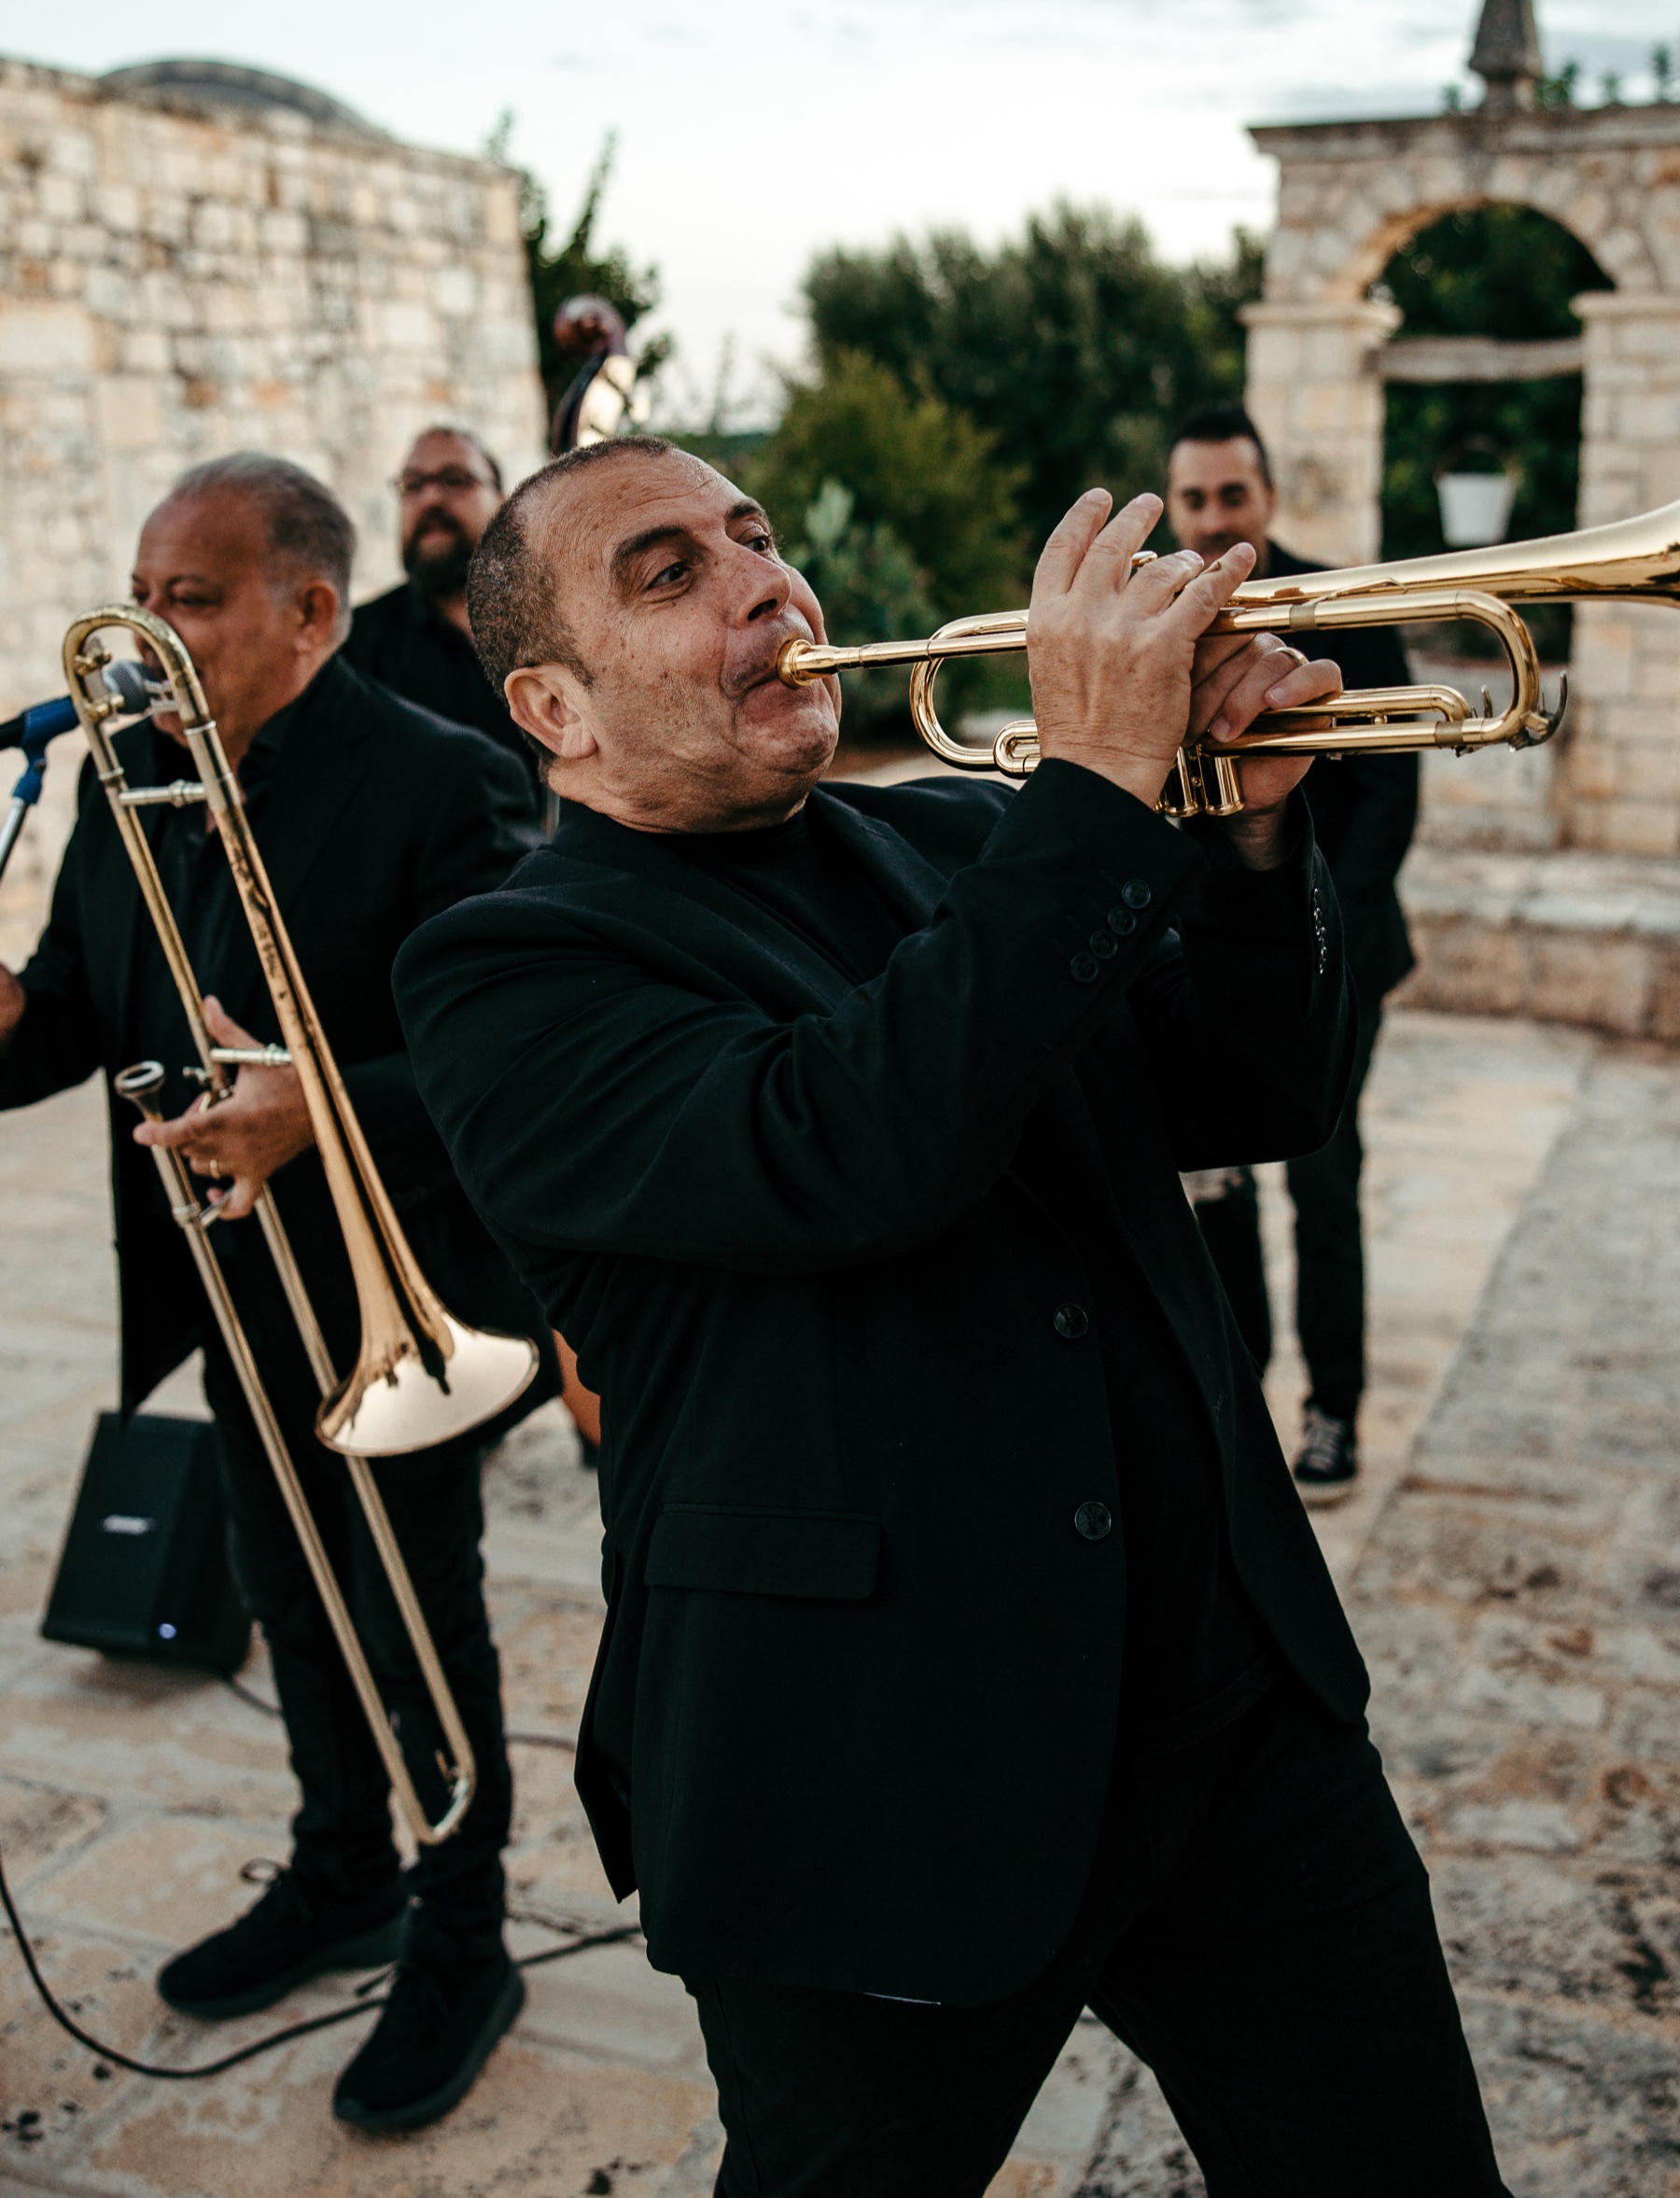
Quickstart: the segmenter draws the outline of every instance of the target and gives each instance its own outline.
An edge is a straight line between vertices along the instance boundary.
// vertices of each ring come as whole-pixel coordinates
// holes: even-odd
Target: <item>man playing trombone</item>
[[[1363,1727],[1366,1680],[1178,1172],[1313,1149],[1337,1118],[1353,1044],[1337,912],[1289,756],[1245,762],[1242,813],[1173,830],[1155,810],[1180,744],[1335,692],[1335,666],[1207,629],[1253,553],[1132,563],[1161,507],[1087,494],[1049,539],[1037,572],[1027,641],[1043,762],[1019,795],[976,782],[821,787],[839,728],[833,680],[783,684],[781,651],[822,634],[821,610],[751,497],[656,439],[577,451],[523,484],[483,537],[469,585],[476,640],[564,798],[558,833],[504,888],[425,925],[398,958],[396,988],[422,1092],[469,1191],[602,1393],[607,1621],[576,1775],[614,1887],[638,1890],[651,1959],[693,1993],[721,2103],[726,2198],[980,2198],[1085,2005],[1152,2065],[1213,2192],[1268,2198],[1490,2198],[1502,2189],[1419,1863]]]
[[[339,1458],[314,1438],[319,1388],[251,1208],[271,1181],[331,1359],[343,1372],[357,1357],[358,1301],[297,1072],[285,1065],[242,1067],[231,1098],[207,1109],[187,1074],[195,1049],[180,998],[101,786],[88,771],[44,936],[21,978],[0,969],[0,1107],[19,1106],[150,1055],[167,1069],[162,1121],[139,1125],[113,1100],[113,1177],[121,1292],[122,1405],[132,1410],[197,1346],[217,1429],[234,1575],[267,1639],[301,1794],[291,1860],[245,1916],[164,1966],[159,1989],[173,2007],[206,2020],[251,2012],[322,1971],[399,1962],[381,2023],[337,2086],[340,2116],[372,2129],[415,2126],[455,2102],[517,2010],[523,1989],[502,1944],[502,1865],[511,1807],[497,1662],[482,1594],[479,1462],[490,1438],[557,1387],[541,1312],[469,1210],[418,1099],[389,989],[393,955],[416,922],[496,884],[537,837],[522,765],[478,734],[447,724],[365,680],[341,662],[355,529],[329,492],[295,465],[249,454],[195,468],[146,522],[134,564],[134,599],[175,629],[196,664],[327,1038],[418,1262],[462,1318],[539,1340],[544,1371],[498,1422],[380,1466],[377,1478],[476,1761],[479,1785],[458,1830],[402,1877],[392,1842],[386,1775],[147,1145],[173,1146],[217,1193],[215,1250],[421,1797],[441,1816],[437,1724],[397,1605]],[[151,853],[220,1045],[254,1048],[281,1035],[224,852],[202,805],[145,807]],[[163,786],[183,777],[177,719],[163,715],[117,737],[131,787]]]

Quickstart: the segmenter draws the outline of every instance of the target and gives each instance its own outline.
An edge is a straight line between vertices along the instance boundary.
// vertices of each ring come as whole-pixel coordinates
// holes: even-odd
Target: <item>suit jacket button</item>
[[[1126,883],[1121,889],[1121,900],[1129,908],[1138,912],[1148,907],[1153,897],[1148,883],[1141,879],[1134,879]]]
[[[1111,1533],[1113,1521],[1110,1508],[1099,1501],[1088,1501],[1082,1504],[1075,1512],[1073,1522],[1079,1534],[1089,1541],[1100,1541]]]
[[[1113,959],[1119,949],[1117,940],[1109,930],[1099,930],[1091,934],[1089,944],[1090,951],[1102,960]]]
[[[1137,917],[1131,909],[1122,904],[1118,904],[1108,912],[1106,921],[1109,930],[1120,937],[1129,936],[1137,929]]]
[[[1083,1337],[1088,1330],[1089,1319],[1085,1309],[1077,1303],[1070,1302],[1057,1308],[1054,1315],[1054,1325],[1057,1333],[1065,1339],[1074,1340]]]
[[[1082,951],[1072,957],[1069,965],[1071,975],[1078,982],[1085,984],[1095,981],[1099,973],[1100,965],[1095,956],[1087,951]]]

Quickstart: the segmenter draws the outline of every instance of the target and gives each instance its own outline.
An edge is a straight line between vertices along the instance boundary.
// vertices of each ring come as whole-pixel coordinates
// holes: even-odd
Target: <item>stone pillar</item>
[[[1610,852],[1669,856],[1680,853],[1680,611],[1653,606],[1586,605],[1576,609],[1571,684],[1578,693],[1559,770],[1557,794],[1563,844]],[[1583,527],[1618,520],[1680,499],[1680,295],[1621,290],[1584,295],[1573,302],[1586,328],[1579,519]]]
[[[1248,331],[1247,406],[1269,448],[1280,493],[1276,536],[1291,552],[1336,567],[1366,563],[1379,555],[1384,386],[1376,370],[1376,356],[1403,318],[1393,304],[1365,301],[1291,302],[1263,301],[1242,309]]]

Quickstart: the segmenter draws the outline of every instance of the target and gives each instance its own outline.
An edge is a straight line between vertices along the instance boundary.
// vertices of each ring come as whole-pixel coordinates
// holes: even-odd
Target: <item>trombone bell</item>
[[[440,1309],[445,1335],[441,1370],[435,1375],[425,1364],[419,1348],[405,1337],[399,1355],[385,1365],[370,1365],[366,1347],[350,1377],[325,1400],[317,1418],[316,1435],[341,1453],[367,1457],[396,1456],[449,1440],[496,1417],[525,1389],[536,1371],[537,1352],[528,1338],[470,1329],[444,1309]]]

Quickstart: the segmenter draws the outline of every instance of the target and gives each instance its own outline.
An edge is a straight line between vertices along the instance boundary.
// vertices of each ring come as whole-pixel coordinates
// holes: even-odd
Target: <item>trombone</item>
[[[477,1781],[472,1751],[368,1461],[439,1444],[496,1416],[527,1387],[539,1362],[530,1339],[473,1331],[449,1314],[421,1274],[368,1149],[278,910],[228,760],[189,651],[170,625],[135,606],[108,606],[76,620],[63,643],[67,687],[193,1036],[207,1108],[229,1099],[238,1066],[289,1064],[298,1073],[352,1270],[362,1330],[357,1363],[341,1380],[334,1368],[273,1196],[266,1185],[254,1209],[322,1397],[315,1423],[318,1439],[343,1454],[444,1736],[449,1802],[437,1822],[430,1821],[410,1777],[208,1234],[217,1210],[200,1201],[178,1152],[151,1147],[175,1219],[183,1232],[399,1806],[419,1843],[438,1844],[460,1825]],[[206,805],[231,868],[286,1043],[249,1050],[214,1045],[205,1022],[203,1001],[140,821],[144,806]],[[107,721],[134,712],[132,688],[97,636],[113,628],[133,633],[163,669],[150,707],[178,713],[198,777],[161,787],[129,787]],[[166,1071],[150,1060],[119,1073],[114,1087],[152,1121]]]
[[[1680,604],[1680,501],[1639,517],[1558,536],[1410,560],[1244,582],[1209,628],[1210,633],[1303,633],[1423,621],[1471,620],[1491,629],[1503,646],[1512,677],[1512,703],[1497,713],[1485,688],[1481,714],[1453,687],[1435,685],[1355,690],[1318,704],[1264,713],[1236,739],[1215,745],[1195,738],[1180,749],[1158,806],[1168,816],[1232,815],[1243,806],[1235,758],[1243,754],[1342,754],[1447,748],[1462,754],[1502,743],[1517,749],[1540,745],[1556,734],[1567,705],[1566,674],[1554,709],[1544,707],[1538,662],[1527,626],[1511,605],[1546,601],[1608,600]],[[927,638],[838,648],[797,639],[785,643],[776,666],[784,683],[796,686],[845,669],[911,665],[911,716],[925,744],[949,765],[1025,777],[1040,760],[1036,728],[1030,718],[1006,723],[989,749],[952,738],[939,721],[933,696],[938,669],[945,660],[1025,650],[1029,613],[1014,611],[958,619]]]

